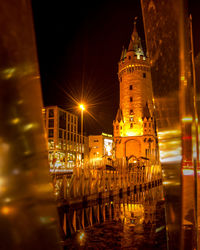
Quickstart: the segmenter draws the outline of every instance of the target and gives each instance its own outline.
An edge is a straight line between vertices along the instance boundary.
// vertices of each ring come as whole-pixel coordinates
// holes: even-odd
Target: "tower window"
[[[130,117],[130,121],[133,122],[133,117]]]
[[[133,123],[130,123],[130,128],[133,128]]]
[[[131,56],[129,56],[128,58],[130,61],[131,57]]]
[[[133,114],[133,110],[131,108],[130,113],[131,116]]]
[[[146,73],[143,73],[143,78],[146,78]]]
[[[130,102],[134,101],[133,100],[132,96],[131,98],[130,96]]]
[[[131,86],[130,84],[129,89],[132,90],[133,88],[132,84]]]

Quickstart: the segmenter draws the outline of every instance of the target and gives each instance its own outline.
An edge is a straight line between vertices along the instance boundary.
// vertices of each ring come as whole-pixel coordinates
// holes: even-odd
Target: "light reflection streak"
[[[177,129],[178,130],[169,130],[158,132],[159,143],[160,153],[160,159],[161,163],[172,163],[179,162],[182,160],[181,149],[182,151],[181,144],[181,131]]]
[[[194,176],[194,170],[190,169],[183,169],[183,175],[186,176]]]

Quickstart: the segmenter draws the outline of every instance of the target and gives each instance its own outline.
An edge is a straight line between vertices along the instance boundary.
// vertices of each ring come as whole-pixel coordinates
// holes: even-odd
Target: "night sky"
[[[88,134],[100,134],[101,132],[112,133],[112,123],[117,111],[119,100],[119,86],[117,75],[118,62],[122,51],[122,46],[128,47],[133,27],[134,16],[138,16],[138,22],[137,26],[138,32],[142,39],[142,43],[144,48],[144,35],[140,2],[139,0],[126,0],[114,1],[110,0],[90,1],[88,0],[79,2],[75,1],[49,1],[33,0],[33,12],[40,70],[44,105],[58,105],[80,116],[80,112],[77,108],[76,102],[82,101],[87,104],[87,111],[84,115],[84,131]],[[199,8],[199,3],[190,2],[190,11],[193,16],[193,22],[195,54],[199,53],[200,38],[199,29],[200,25]]]

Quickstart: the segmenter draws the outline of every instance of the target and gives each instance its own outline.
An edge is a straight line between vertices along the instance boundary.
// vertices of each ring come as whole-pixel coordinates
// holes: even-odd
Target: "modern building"
[[[89,161],[90,163],[95,165],[101,162],[102,161],[112,159],[114,155],[113,146],[113,136],[109,134],[103,133],[100,135],[90,135],[89,138]]]
[[[84,136],[82,139],[78,132],[78,116],[75,115],[57,106],[50,106],[43,108],[43,113],[44,123],[46,131],[46,135],[48,140],[49,160],[50,166],[50,171],[72,169],[76,165],[80,165],[81,161],[83,162],[84,157],[88,158],[87,157],[88,147],[87,137]]]
[[[134,27],[129,46],[127,50],[123,48],[121,57],[118,66],[118,76],[120,87],[120,101],[119,106],[115,120],[113,122],[114,138],[116,153],[116,158],[118,159],[122,158],[131,159],[143,157],[155,160],[158,158],[158,153],[157,146],[158,148],[154,115],[154,110],[152,86],[149,58],[144,55],[143,49],[141,44],[141,40],[136,29],[136,21]]]

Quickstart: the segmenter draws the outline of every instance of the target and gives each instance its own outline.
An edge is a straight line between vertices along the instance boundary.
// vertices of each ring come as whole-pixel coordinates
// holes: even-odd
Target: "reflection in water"
[[[115,196],[109,199],[97,201],[92,206],[82,205],[75,205],[68,208],[64,213],[67,219],[63,226],[67,227],[63,229],[68,233],[68,237],[64,243],[66,249],[120,249],[124,248],[131,249],[167,249],[165,223],[165,203],[163,197],[162,185],[148,190],[136,193],[124,194],[121,196]],[[60,214],[63,219],[64,216],[60,210]]]

